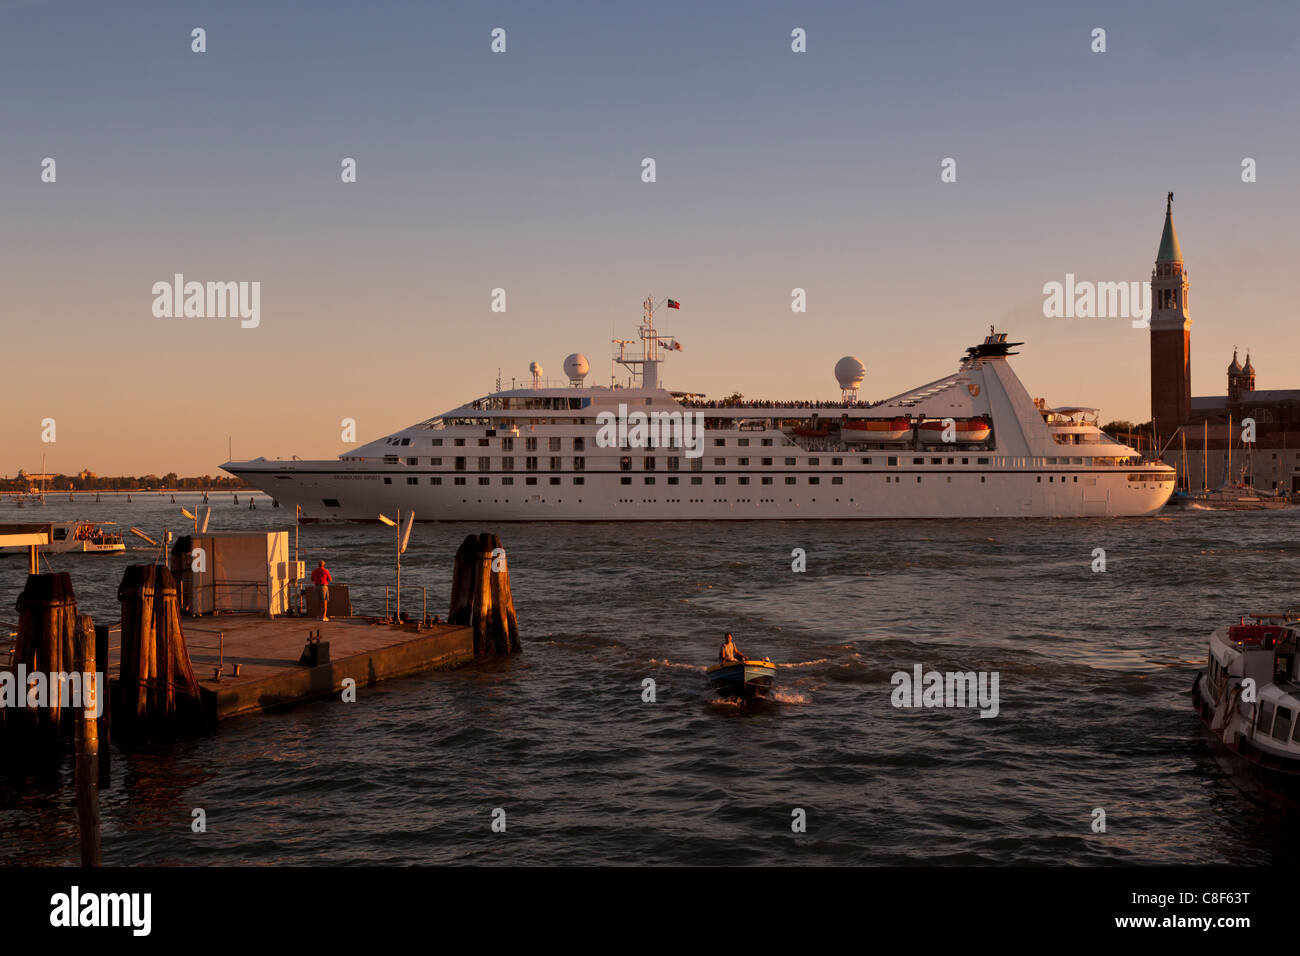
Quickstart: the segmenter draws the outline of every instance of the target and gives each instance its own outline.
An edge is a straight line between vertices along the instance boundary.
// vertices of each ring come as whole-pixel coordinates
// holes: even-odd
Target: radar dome
[[[530,363],[529,368],[530,373],[535,376],[540,376],[544,370],[538,362],[534,361]]]
[[[579,353],[572,353],[565,359],[563,364],[564,372],[571,381],[581,381],[587,374],[589,370],[589,363],[586,357]]]
[[[861,386],[866,374],[865,366],[858,358],[851,356],[845,356],[838,361],[834,368],[834,374],[841,389],[856,389]]]

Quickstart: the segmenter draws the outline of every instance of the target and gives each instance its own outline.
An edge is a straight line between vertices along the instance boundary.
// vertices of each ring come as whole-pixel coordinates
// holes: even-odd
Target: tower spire
[[[1184,262],[1177,234],[1172,218],[1172,210],[1173,192],[1168,192],[1167,197],[1166,217],[1156,262],[1160,263],[1175,262]]]

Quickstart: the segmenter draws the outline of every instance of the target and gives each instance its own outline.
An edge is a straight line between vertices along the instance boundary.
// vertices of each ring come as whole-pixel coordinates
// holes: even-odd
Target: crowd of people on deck
[[[871,407],[874,403],[862,400],[844,401],[782,401],[760,400],[695,400],[681,399],[680,403],[683,407],[700,408],[844,408]]]

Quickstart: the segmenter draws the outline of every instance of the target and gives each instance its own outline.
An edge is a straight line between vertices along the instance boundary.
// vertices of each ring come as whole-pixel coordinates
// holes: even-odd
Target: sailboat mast
[[[1286,458],[1286,435],[1285,426],[1282,427],[1282,452],[1278,457],[1276,475],[1275,491],[1279,496],[1284,494],[1283,483],[1283,462]]]
[[[1181,439],[1182,477],[1185,492],[1190,493],[1190,476],[1188,471],[1188,467],[1186,443],[1186,434],[1185,429],[1180,428]]]

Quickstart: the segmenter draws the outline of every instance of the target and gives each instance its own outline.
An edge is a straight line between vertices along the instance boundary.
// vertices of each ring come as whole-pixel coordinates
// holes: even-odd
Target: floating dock
[[[322,621],[301,617],[269,617],[252,614],[232,614],[183,619],[185,643],[199,683],[202,706],[207,719],[217,721],[341,693],[348,678],[359,687],[428,670],[449,669],[474,661],[473,630],[468,626],[400,624],[389,623],[380,618],[352,617]],[[312,666],[298,663],[311,633],[315,632],[329,645],[329,661]],[[112,648],[110,679],[116,676],[120,648]]]
[[[503,548],[495,534],[469,534],[455,555],[448,622],[353,615],[348,589],[341,585],[331,588],[329,621],[289,610],[304,596],[309,607],[316,592],[300,589],[303,562],[287,560],[286,532],[215,532],[179,538],[170,553],[170,564],[128,565],[119,586],[120,626],[96,628],[88,615],[79,615],[69,574],[30,574],[19,604],[20,620],[5,667],[65,671],[80,644],[83,623],[97,652],[86,651],[108,680],[109,715],[102,718],[116,736],[147,737],[213,725],[228,718],[277,709],[390,679],[462,666],[483,658],[512,654],[521,650]],[[44,526],[0,526],[0,541],[34,550],[47,538]],[[32,705],[30,717],[47,730],[62,729],[58,696],[50,704]]]
[[[169,564],[128,565],[117,590],[121,623],[96,626],[90,614],[80,613],[69,572],[38,574],[38,549],[50,540],[49,526],[0,524],[0,544],[27,548],[30,572],[18,601],[17,629],[0,628],[4,651],[0,671],[23,681],[21,706],[0,708],[0,770],[49,764],[63,755],[69,735],[75,741],[77,822],[83,867],[102,862],[98,788],[111,784],[109,740],[144,740],[212,728],[225,719],[276,710],[312,699],[331,697],[385,680],[519,652],[518,627],[500,538],[487,533],[467,536],[454,558],[449,623],[352,615],[349,591],[342,585],[329,588],[328,621],[292,612],[300,597],[321,594],[302,590],[303,563],[287,559],[286,533],[213,533],[183,537],[171,550]]]

